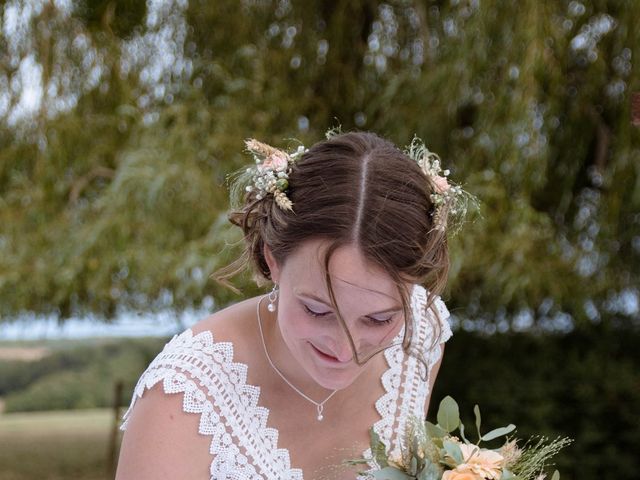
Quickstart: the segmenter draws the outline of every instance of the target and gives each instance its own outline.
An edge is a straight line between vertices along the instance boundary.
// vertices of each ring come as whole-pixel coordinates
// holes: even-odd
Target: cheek
[[[403,315],[398,322],[393,327],[385,339],[390,341],[391,340],[396,336],[399,334],[403,327],[405,327],[405,319]]]
[[[279,317],[282,330],[284,330],[288,336],[299,338],[310,338],[318,335],[320,331],[318,323],[315,319],[310,318],[298,308],[294,306],[291,306],[281,312],[281,316]]]

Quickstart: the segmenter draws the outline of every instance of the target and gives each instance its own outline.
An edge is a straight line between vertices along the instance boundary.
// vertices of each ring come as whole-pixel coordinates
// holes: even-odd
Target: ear
[[[263,248],[263,252],[265,260],[269,268],[271,276],[272,281],[276,283],[279,281],[280,274],[280,270],[277,261],[273,255],[271,250],[267,244],[265,243]]]

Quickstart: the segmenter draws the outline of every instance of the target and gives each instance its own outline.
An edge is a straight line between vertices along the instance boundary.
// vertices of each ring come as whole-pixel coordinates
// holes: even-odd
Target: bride
[[[214,314],[173,338],[142,374],[121,427],[124,431],[116,479],[353,479],[367,475],[342,463],[367,454],[371,426],[396,455],[402,442],[397,435],[410,415],[424,416],[443,353],[443,344],[450,336],[447,308],[437,295],[442,291],[448,272],[446,221],[454,190],[440,174],[438,158],[420,145],[406,153],[372,133],[334,134],[306,151],[303,147],[290,154],[251,139],[246,145],[257,162],[236,179],[235,190],[242,194],[230,220],[243,229],[246,248],[243,256],[218,275],[226,279],[251,264],[259,282],[273,285],[267,295],[247,299]]]

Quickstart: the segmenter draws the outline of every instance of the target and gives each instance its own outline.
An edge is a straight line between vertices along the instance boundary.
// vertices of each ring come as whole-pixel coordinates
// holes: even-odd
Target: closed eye
[[[380,325],[384,325],[392,322],[393,318],[393,316],[386,318],[383,319],[371,317],[368,316],[367,319],[370,324],[378,326]]]
[[[306,305],[302,304],[305,310],[310,316],[315,317],[322,317],[327,315],[331,313],[330,311],[322,312],[318,312],[311,309]]]

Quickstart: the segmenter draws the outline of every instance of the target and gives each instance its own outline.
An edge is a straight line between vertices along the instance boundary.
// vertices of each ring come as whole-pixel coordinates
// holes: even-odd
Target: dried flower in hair
[[[301,145],[294,154],[290,154],[254,139],[248,139],[245,146],[253,155],[256,165],[246,169],[246,176],[250,177],[245,188],[245,192],[256,192],[256,200],[261,200],[268,195],[273,195],[275,203],[284,211],[292,211],[293,204],[286,194],[289,184],[290,166],[296,158],[306,151]]]
[[[451,170],[441,168],[441,161],[438,155],[428,150],[423,141],[415,136],[411,143],[405,150],[406,154],[416,162],[427,176],[432,184],[434,192],[429,196],[435,207],[433,213],[434,229],[441,231],[447,230],[456,233],[464,222],[466,216],[470,209],[479,210],[478,200],[472,195],[465,191],[458,185],[452,184],[448,179]]]

